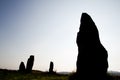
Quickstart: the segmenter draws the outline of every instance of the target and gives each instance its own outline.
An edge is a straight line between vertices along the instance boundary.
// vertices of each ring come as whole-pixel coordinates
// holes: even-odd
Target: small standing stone
[[[54,63],[52,61],[50,62],[49,73],[54,73],[53,69],[54,67]]]
[[[19,72],[25,72],[25,67],[24,62],[21,62],[19,68]]]

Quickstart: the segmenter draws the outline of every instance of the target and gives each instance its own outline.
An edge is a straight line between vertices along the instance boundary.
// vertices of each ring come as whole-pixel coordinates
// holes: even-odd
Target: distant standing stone
[[[25,72],[25,67],[24,62],[21,62],[19,68],[19,72]]]
[[[54,65],[52,61],[50,62],[49,73],[53,73],[54,71],[53,72]]]
[[[32,69],[34,62],[34,56],[32,54],[29,59],[28,57],[28,59],[26,68],[26,72],[29,73],[33,70]]]

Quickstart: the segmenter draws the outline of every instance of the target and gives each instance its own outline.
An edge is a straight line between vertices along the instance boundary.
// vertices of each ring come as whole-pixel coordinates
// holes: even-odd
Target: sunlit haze
[[[27,59],[28,59],[30,55],[34,55],[35,59],[33,69],[38,70],[44,71],[48,71],[50,61],[54,61],[54,70],[57,71],[75,71],[76,69],[76,63],[78,51],[77,50],[76,39],[77,33],[79,29],[80,21],[81,14],[84,12],[88,13],[92,18],[96,25],[99,31],[100,37],[101,42],[108,52],[109,70],[118,71],[120,71],[120,38],[120,0],[0,0],[0,68],[7,69],[13,69],[18,70],[20,62],[23,61],[26,65]]]

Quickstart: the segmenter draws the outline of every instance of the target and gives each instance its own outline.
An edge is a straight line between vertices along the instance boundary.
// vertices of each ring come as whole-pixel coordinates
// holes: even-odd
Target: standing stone
[[[21,62],[19,68],[19,72],[25,72],[25,67],[24,62]]]
[[[53,69],[54,65],[52,61],[50,62],[49,73],[54,73]]]
[[[76,74],[78,75],[76,75],[78,80],[106,80],[107,76],[106,74],[107,72],[108,64],[107,57],[108,57],[106,49],[104,48],[100,41],[99,37],[99,33],[97,28],[91,17],[86,13],[83,13],[81,17],[81,22],[79,31],[77,35],[77,40],[76,40],[78,48],[77,66],[77,68]]]
[[[32,68],[34,63],[34,56],[32,54],[29,59],[28,57],[28,59],[26,69],[27,74],[28,73],[32,72]]]

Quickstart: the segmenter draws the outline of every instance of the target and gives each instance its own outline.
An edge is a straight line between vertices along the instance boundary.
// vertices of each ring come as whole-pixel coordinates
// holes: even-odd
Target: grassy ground
[[[31,71],[33,72],[28,74],[17,72],[19,71],[12,70],[8,70],[0,69],[0,80],[69,80],[70,75],[66,75],[58,74],[54,73],[56,74],[50,74],[46,72],[36,71]],[[120,80],[120,76],[116,76],[114,75],[108,74],[109,79],[107,80]],[[75,78],[74,80],[76,80]]]
[[[68,75],[52,74],[50,74],[46,72],[34,71],[33,72],[28,74],[22,73],[20,73],[16,71],[4,70],[0,70],[0,80],[68,80]]]

